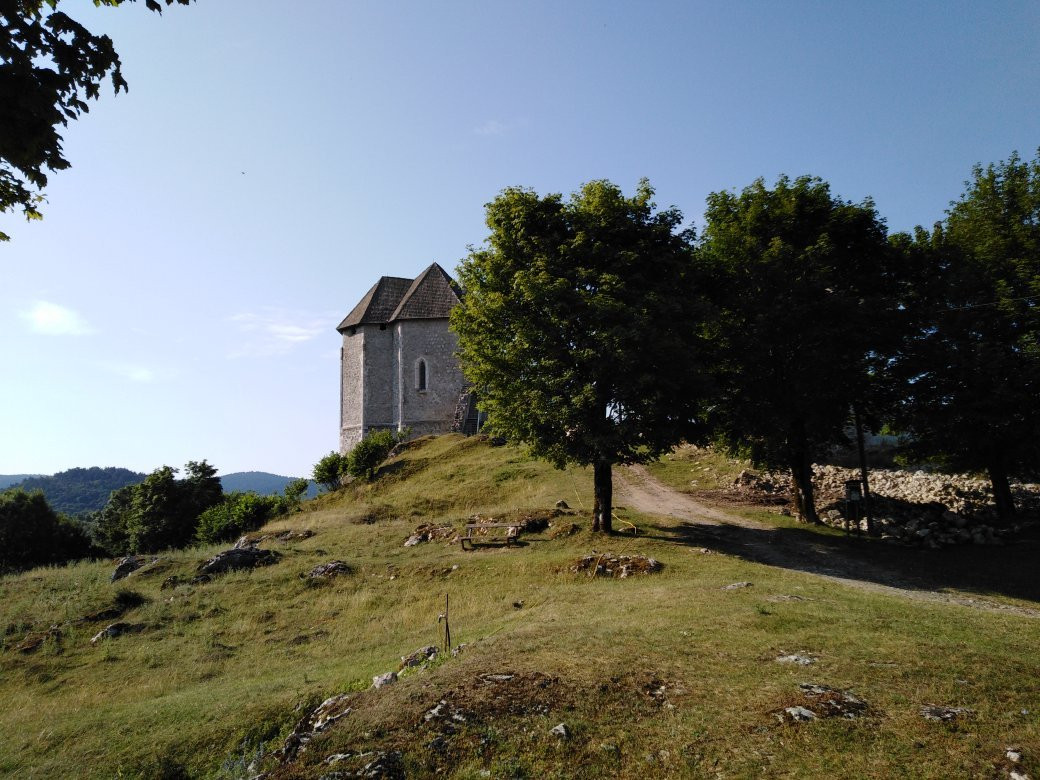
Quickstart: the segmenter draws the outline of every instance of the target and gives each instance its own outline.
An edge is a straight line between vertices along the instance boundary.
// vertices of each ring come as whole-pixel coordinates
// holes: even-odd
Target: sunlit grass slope
[[[160,588],[170,575],[189,576],[218,547],[170,552],[154,569],[111,585],[109,563],[36,570],[0,579],[0,701],[0,774],[15,777],[246,777],[248,762],[277,748],[308,707],[333,694],[358,690],[353,712],[315,740],[293,765],[263,764],[278,777],[320,777],[333,770],[321,761],[334,752],[400,751],[407,776],[502,777],[992,777],[1003,771],[1005,747],[1021,747],[1027,773],[1040,771],[1040,621],[1026,617],[899,600],[685,546],[665,519],[627,515],[646,535],[605,540],[583,532],[553,540],[548,533],[526,535],[520,548],[480,547],[471,553],[439,541],[405,548],[402,542],[421,522],[462,526],[468,517],[551,509],[559,498],[579,509],[592,490],[590,476],[581,470],[557,471],[510,448],[449,435],[420,441],[388,464],[379,480],[320,498],[269,528],[311,529],[316,535],[287,545],[263,543],[284,554],[276,565],[199,584]],[[852,690],[871,705],[864,718],[781,725],[776,710],[798,701],[800,681]],[[651,554],[665,565],[659,574],[610,581],[569,573],[569,564],[591,550]],[[381,690],[368,689],[373,675],[398,668],[399,658],[425,644],[440,644],[446,593],[454,641],[468,643],[463,652]],[[89,638],[105,624],[69,622],[111,604],[120,590],[132,590],[147,599],[119,619],[144,626],[142,631],[92,645]],[[976,716],[959,724],[928,723],[918,712],[927,703],[974,709]],[[300,576],[332,558],[350,563],[353,574],[320,584]],[[456,703],[466,717],[448,730],[423,716],[442,699]],[[15,649],[27,634],[56,626],[61,630],[28,655]],[[498,689],[481,681],[486,673],[508,673],[531,684]],[[777,655],[811,653],[818,662],[805,668],[776,663]],[[561,721],[570,729],[568,740],[550,734]],[[736,581],[753,582],[751,588],[720,590]],[[587,515],[557,518],[587,526]]]

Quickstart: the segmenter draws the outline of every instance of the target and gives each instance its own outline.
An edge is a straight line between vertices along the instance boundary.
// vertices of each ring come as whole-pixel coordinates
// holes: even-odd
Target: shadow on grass
[[[712,550],[755,562],[803,572],[851,579],[906,589],[928,591],[950,589],[982,595],[998,595],[1040,603],[1040,527],[1033,526],[1007,546],[961,545],[932,550],[903,547],[861,537],[825,535],[806,528],[777,527],[760,529],[728,524],[712,525],[684,521],[677,525],[649,525],[649,537]]]

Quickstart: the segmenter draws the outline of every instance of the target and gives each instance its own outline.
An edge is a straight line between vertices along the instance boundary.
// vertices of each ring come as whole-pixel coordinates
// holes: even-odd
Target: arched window
[[[425,360],[420,358],[417,364],[416,371],[416,386],[419,391],[426,391],[427,389],[428,378],[427,365]]]

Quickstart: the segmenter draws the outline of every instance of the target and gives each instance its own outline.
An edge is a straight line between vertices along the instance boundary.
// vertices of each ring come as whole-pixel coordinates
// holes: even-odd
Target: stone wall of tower
[[[367,324],[349,328],[344,332],[341,353],[341,378],[340,452],[345,454],[371,431],[380,429],[411,430],[412,435],[448,432],[451,427],[464,380],[456,358],[457,338],[449,329],[447,319],[400,320],[389,325]],[[426,388],[420,388],[419,361],[425,362]]]
[[[365,333],[363,328],[345,330],[342,335],[340,385],[341,410],[340,415],[340,452],[344,454],[363,437],[363,410],[364,388],[363,381]]]
[[[448,432],[451,427],[457,402],[464,382],[456,357],[457,337],[449,328],[447,319],[419,319],[394,322],[394,352],[396,360],[395,394],[398,407],[399,428],[410,428],[413,435]],[[425,390],[419,388],[419,360],[425,361],[427,385]]]
[[[392,326],[373,324],[359,326],[366,331],[364,350],[364,397],[363,410],[364,418],[363,431],[365,435],[372,430],[397,428],[396,407],[393,396],[394,358]]]

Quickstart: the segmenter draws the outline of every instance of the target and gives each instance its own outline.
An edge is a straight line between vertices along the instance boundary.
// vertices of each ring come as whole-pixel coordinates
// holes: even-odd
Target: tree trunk
[[[794,485],[794,497],[796,510],[800,519],[804,522],[819,524],[820,521],[815,509],[812,479],[812,470],[807,453],[804,450],[795,454],[792,459],[791,468]]]
[[[1002,520],[1010,520],[1015,514],[1015,507],[1007,473],[1002,467],[990,465],[987,469],[993,489],[998,517]]]
[[[593,530],[608,533],[612,533],[612,481],[611,462],[604,460],[597,460],[594,465],[594,497]]]
[[[867,463],[866,460],[863,430],[858,410],[853,406],[854,421],[856,430],[858,455],[860,464],[861,479],[863,487],[863,494],[862,499],[867,526],[867,534],[873,534],[873,520]]]

